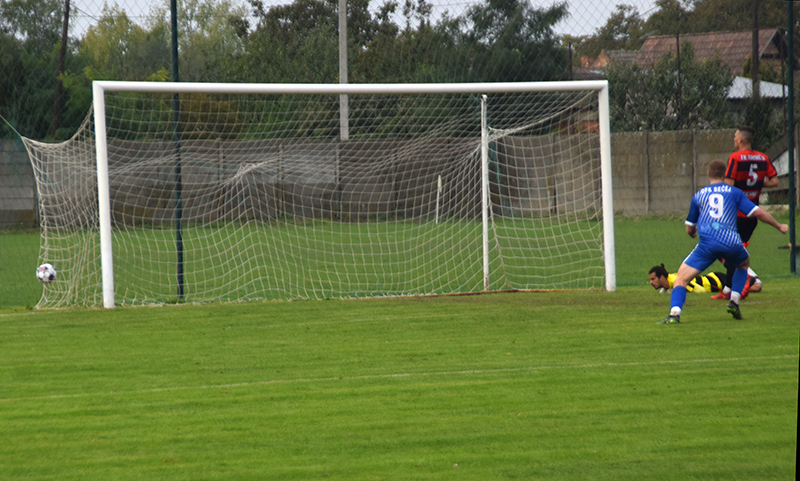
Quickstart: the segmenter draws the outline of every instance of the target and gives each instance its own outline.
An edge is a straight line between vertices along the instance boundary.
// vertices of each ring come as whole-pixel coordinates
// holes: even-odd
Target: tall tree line
[[[529,0],[486,0],[471,7],[462,15],[433,18],[433,7],[424,0],[386,1],[371,12],[369,0],[349,0],[348,5],[348,45],[351,82],[459,82],[552,80],[564,78],[568,56],[552,27],[567,14],[565,2],[543,9],[532,7]],[[268,8],[259,0],[248,0],[248,7],[237,6],[228,0],[178,0],[181,81],[208,82],[295,82],[330,83],[338,81],[338,0],[296,0],[290,4]],[[152,10],[144,23],[135,23],[123,8],[106,6],[98,19],[80,38],[70,37],[62,80],[64,87],[61,129],[55,133],[55,139],[69,138],[89,109],[91,80],[169,80],[171,76],[169,2],[165,1]],[[46,138],[52,119],[53,89],[57,79],[57,54],[60,44],[62,0],[3,0],[0,18],[0,66],[6,73],[3,89],[10,94],[0,99],[0,112],[21,134],[35,138]],[[34,17],[48,20],[44,23],[31,21]]]
[[[647,34],[749,28],[752,0],[657,0],[657,10],[645,19],[634,8],[620,5],[614,15],[592,35],[572,39],[555,34],[555,26],[569,15],[568,1],[555,2],[548,7],[535,7],[530,0],[479,0],[459,14],[435,11],[427,0],[351,0],[347,1],[349,77],[351,83],[547,81],[569,79],[569,59],[606,49],[637,49]],[[90,108],[92,79],[168,81],[171,77],[169,0],[153,5],[142,22],[117,6],[105,7],[95,23],[77,37],[69,36],[66,52],[60,130],[51,133],[64,0],[0,0],[0,80],[0,114],[22,134],[34,138],[64,139],[73,134]],[[244,6],[225,0],[178,0],[181,81],[210,82],[338,82],[338,0],[296,0],[285,5],[268,7],[260,0],[248,0]],[[687,71],[696,71],[698,83],[707,78],[713,84],[712,97],[697,101],[705,110],[703,119],[681,114],[695,127],[722,125],[721,112],[712,112],[726,92],[716,85],[730,81],[714,69],[690,68],[694,59],[686,58]],[[785,0],[760,0],[762,26],[777,25],[785,16]],[[637,124],[623,117],[632,111],[620,103],[617,110],[624,116],[611,125],[618,129],[687,127],[685,123],[649,121]],[[616,72],[619,84],[638,72]],[[0,136],[9,137],[12,133],[3,121]],[[660,66],[668,73],[671,67],[666,58]]]

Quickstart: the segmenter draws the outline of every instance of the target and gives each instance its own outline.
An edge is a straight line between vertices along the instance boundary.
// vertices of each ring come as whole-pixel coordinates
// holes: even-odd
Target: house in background
[[[682,48],[691,43],[694,50],[695,59],[700,61],[717,57],[730,67],[734,80],[728,96],[732,114],[742,115],[747,101],[752,95],[752,80],[742,75],[749,76],[750,72],[744,71],[752,56],[752,30],[745,31],[713,32],[691,34],[650,36],[638,51],[615,50],[611,51],[604,51],[596,58],[582,56],[581,67],[573,69],[573,80],[581,80],[605,78],[605,69],[612,63],[635,64],[643,68],[652,68],[658,59],[669,53],[675,56],[679,42]],[[780,29],[763,29],[758,31],[759,43],[759,60],[770,63],[776,68],[781,68],[782,60],[789,53],[785,33]],[[777,112],[784,110],[785,102],[788,95],[788,88],[780,84],[769,82],[759,81],[759,91],[761,98],[771,100],[772,108]],[[794,70],[800,69],[800,62],[795,55]]]
[[[573,69],[573,80],[604,78],[604,69],[612,63],[620,63],[635,64],[643,68],[652,68],[659,59],[668,53],[675,55],[679,44],[683,47],[692,43],[695,59],[700,61],[717,57],[730,67],[732,76],[750,76],[750,71],[745,72],[745,67],[749,65],[752,54],[752,30],[727,32],[713,32],[690,34],[650,36],[638,51],[630,50],[620,50],[604,51],[596,58],[581,56],[581,66]],[[759,58],[760,62],[774,65],[778,69],[789,52],[785,34],[782,29],[763,29],[758,31],[759,43]],[[795,53],[793,64],[795,72],[800,68],[800,61]]]
[[[746,106],[748,101],[752,96],[753,88],[753,83],[750,78],[737,76],[734,80],[728,95],[730,110],[733,114],[739,116],[744,115]],[[788,96],[788,86],[776,83],[759,81],[759,94],[762,99],[769,100],[772,110],[776,112],[783,112],[785,109],[786,100]]]
[[[731,112],[735,115],[743,115],[748,100],[752,97],[753,83],[749,71],[753,50],[753,31],[713,32],[649,37],[636,54],[634,62],[641,67],[652,67],[659,58],[668,53],[676,54],[678,43],[683,47],[690,42],[694,50],[695,59],[700,61],[717,57],[728,65],[734,78],[728,96]],[[783,76],[786,67],[782,60],[788,56],[787,39],[782,29],[760,29],[758,33],[758,54],[760,63],[770,65]],[[777,187],[766,189],[762,195],[775,196],[779,199],[788,196],[788,153],[785,145],[787,141],[785,137],[777,144],[772,146],[767,153],[774,161],[775,166],[778,171],[779,183]],[[763,80],[758,82],[760,98],[769,100],[775,113],[785,113],[788,86]],[[800,70],[800,62],[795,54],[792,64],[794,71]]]
[[[749,30],[741,31],[715,32],[688,34],[652,36],[648,38],[637,53],[635,63],[641,67],[653,67],[656,61],[670,51],[674,56],[677,50],[678,44],[682,47],[691,42],[696,60],[702,60],[718,57],[730,67],[732,76],[741,76],[751,74],[744,71],[753,50],[752,46],[753,32]],[[763,29],[758,31],[758,50],[759,60],[773,61],[776,65],[787,55],[788,48],[786,37],[781,29]],[[793,65],[796,71],[800,65],[796,57]]]
[[[634,63],[639,51],[627,50],[617,50],[607,51],[603,50],[598,57],[594,58],[586,56],[581,56],[581,66],[571,69],[571,80],[592,80],[605,79],[606,75],[605,70],[610,64],[619,62],[629,64]]]
[[[581,67],[588,69],[601,69],[615,62],[620,62],[629,64],[634,63],[639,52],[631,50],[612,50],[610,51],[602,51],[597,58],[593,58],[586,56],[581,56]]]

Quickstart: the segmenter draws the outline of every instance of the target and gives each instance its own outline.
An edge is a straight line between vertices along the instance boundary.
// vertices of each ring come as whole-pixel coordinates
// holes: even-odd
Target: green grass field
[[[606,292],[519,293],[453,297],[251,303],[102,310],[56,310],[2,314],[0,323],[0,474],[10,480],[161,479],[340,479],[460,479],[630,479],[793,479],[795,471],[800,279],[782,279],[743,302],[744,321],[733,321],[724,311],[724,304],[702,295],[690,296],[681,326],[654,325],[667,311],[668,298],[642,286]]]
[[[796,459],[800,305],[800,279],[789,274],[788,251],[776,249],[788,240],[764,225],[757,229],[750,252],[766,288],[742,302],[743,321],[734,321],[724,311],[725,303],[690,293],[680,325],[655,325],[668,312],[668,296],[655,293],[645,281],[648,268],[662,261],[674,269],[695,242],[684,234],[682,219],[642,219],[617,222],[618,290],[612,293],[594,290],[417,298],[235,303],[132,308],[36,310],[8,306],[0,311],[0,480],[138,480],[441,479],[774,480],[794,479]]]

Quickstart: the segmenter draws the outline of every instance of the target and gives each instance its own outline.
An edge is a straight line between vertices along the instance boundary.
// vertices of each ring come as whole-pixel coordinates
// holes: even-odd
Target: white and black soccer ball
[[[36,273],[38,280],[44,283],[48,283],[54,281],[56,277],[56,271],[54,267],[50,263],[46,263],[38,266]]]

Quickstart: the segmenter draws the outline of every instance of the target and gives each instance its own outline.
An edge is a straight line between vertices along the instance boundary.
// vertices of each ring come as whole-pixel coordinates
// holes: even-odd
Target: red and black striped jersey
[[[735,151],[729,158],[725,177],[734,180],[734,186],[742,190],[753,203],[758,205],[761,192],[763,185],[765,179],[775,177],[777,173],[768,156],[760,152],[752,150]],[[742,213],[739,213],[740,218],[746,215]]]

